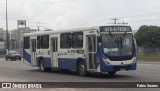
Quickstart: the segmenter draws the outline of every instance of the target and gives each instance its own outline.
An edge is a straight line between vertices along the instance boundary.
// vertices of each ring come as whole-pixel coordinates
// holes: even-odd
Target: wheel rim
[[[44,69],[42,61],[41,64],[41,71],[45,70]]]
[[[80,72],[80,74],[84,74],[85,67],[83,66],[85,65],[81,65],[79,70]]]

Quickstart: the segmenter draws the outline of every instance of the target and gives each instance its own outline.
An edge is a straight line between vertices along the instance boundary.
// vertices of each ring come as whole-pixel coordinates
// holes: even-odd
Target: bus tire
[[[44,65],[44,59],[40,59],[40,63],[39,68],[40,71],[45,72],[46,70],[45,66]]]
[[[77,71],[80,76],[86,76],[87,72],[86,67],[83,61],[82,61],[78,63],[78,67]]]
[[[114,72],[108,72],[109,77],[110,76],[114,76],[116,73],[116,71],[112,71]]]

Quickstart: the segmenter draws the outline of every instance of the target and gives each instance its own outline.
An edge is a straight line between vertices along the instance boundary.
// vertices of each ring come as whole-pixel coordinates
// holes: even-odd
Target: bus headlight
[[[107,65],[111,65],[108,60],[103,58],[104,63]]]
[[[137,61],[137,57],[135,57],[134,56],[133,61],[132,63],[136,63]]]

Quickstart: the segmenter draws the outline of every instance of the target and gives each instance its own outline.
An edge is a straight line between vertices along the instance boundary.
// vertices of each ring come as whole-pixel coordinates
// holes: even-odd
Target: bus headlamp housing
[[[103,58],[104,63],[107,65],[111,65],[109,61],[107,60],[109,59],[105,59]]]
[[[135,57],[134,56],[133,61],[132,63],[136,63],[137,61],[137,57]]]

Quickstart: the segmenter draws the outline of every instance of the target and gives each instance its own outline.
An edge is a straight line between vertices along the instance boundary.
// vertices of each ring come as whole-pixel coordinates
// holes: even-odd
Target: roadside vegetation
[[[138,61],[159,61],[160,63],[160,27],[158,26],[154,26],[150,25],[152,26],[142,25],[144,26],[141,26],[135,34],[136,41],[140,52],[141,50],[142,52],[142,53],[138,55]]]
[[[138,61],[153,61],[160,62],[160,55],[139,55],[138,57]]]
[[[0,55],[0,58],[5,58],[5,55]]]

